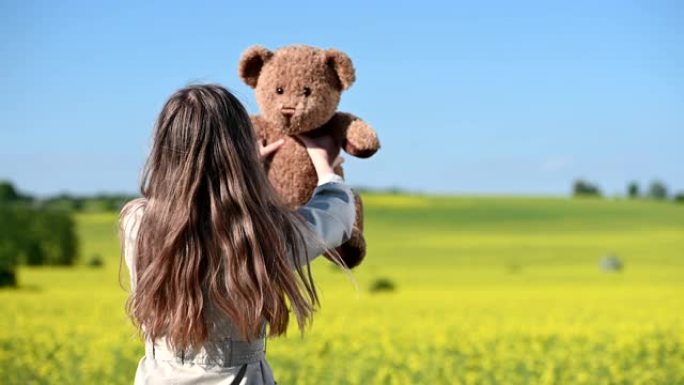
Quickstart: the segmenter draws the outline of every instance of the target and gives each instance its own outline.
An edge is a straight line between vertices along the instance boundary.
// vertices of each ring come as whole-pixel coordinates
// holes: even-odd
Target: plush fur
[[[351,60],[345,53],[334,49],[325,50],[307,46],[298,45],[281,48],[273,52],[263,47],[254,46],[244,51],[239,64],[239,74],[245,83],[254,89],[261,114],[251,117],[258,137],[266,144],[285,137],[285,143],[266,164],[269,179],[287,204],[293,208],[299,207],[309,200],[317,183],[317,176],[305,148],[294,135],[305,133],[312,135],[332,135],[340,146],[349,154],[361,158],[370,157],[379,149],[380,145],[376,134],[370,126],[354,115],[337,111],[342,91],[347,89],[355,82],[355,71]],[[360,197],[356,194],[357,219],[351,239],[337,250],[349,267],[357,266],[365,256],[366,246],[363,234],[363,209]],[[342,168],[338,167],[335,172],[343,176]]]

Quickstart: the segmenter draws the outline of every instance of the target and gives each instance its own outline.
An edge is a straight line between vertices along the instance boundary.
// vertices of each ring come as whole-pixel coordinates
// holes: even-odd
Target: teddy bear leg
[[[365,257],[366,249],[366,243],[362,232],[354,228],[351,239],[336,249],[341,256],[348,268],[353,268],[359,265]]]
[[[355,205],[356,209],[356,219],[350,239],[340,246],[335,249],[349,269],[358,266],[364,258],[366,253],[366,243],[363,234],[363,205],[359,194],[354,190]],[[326,253],[326,257],[331,258]]]

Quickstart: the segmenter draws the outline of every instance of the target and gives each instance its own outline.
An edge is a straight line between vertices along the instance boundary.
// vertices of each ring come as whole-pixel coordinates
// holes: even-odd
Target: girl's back
[[[143,197],[128,203],[121,214],[123,256],[130,273],[131,295],[127,303],[128,312],[145,339],[145,355],[140,361],[136,375],[136,384],[275,384],[270,367],[264,357],[266,331],[270,335],[284,335],[289,321],[288,303],[302,328],[310,318],[318,300],[309,267],[310,260],[346,241],[350,236],[355,214],[352,192],[339,176],[333,174],[331,164],[338,151],[328,138],[299,138],[307,147],[319,177],[319,184],[310,201],[296,212],[290,212],[281,204],[267,181],[247,114],[239,102],[224,88],[209,85],[188,87],[175,93],[165,105],[155,127],[153,148],[145,168],[141,191]]]

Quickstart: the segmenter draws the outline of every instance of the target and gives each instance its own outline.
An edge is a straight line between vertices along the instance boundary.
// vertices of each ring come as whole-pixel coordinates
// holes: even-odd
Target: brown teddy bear
[[[352,114],[337,111],[342,91],[348,89],[355,80],[355,71],[349,56],[335,49],[325,50],[307,46],[297,45],[280,48],[274,52],[259,46],[250,47],[242,55],[239,65],[239,74],[245,83],[254,89],[261,114],[252,117],[253,126],[260,140],[265,144],[284,138],[285,142],[266,165],[269,178],[276,190],[291,208],[299,207],[309,200],[317,183],[316,173],[304,146],[294,135],[305,133],[312,135],[330,134],[348,154],[362,158],[370,157],[379,149],[380,145],[376,134],[370,126]],[[355,193],[357,217],[351,239],[337,249],[348,267],[357,266],[365,256],[366,247],[363,235],[363,215],[361,197]],[[343,176],[343,169],[338,165],[334,171]]]

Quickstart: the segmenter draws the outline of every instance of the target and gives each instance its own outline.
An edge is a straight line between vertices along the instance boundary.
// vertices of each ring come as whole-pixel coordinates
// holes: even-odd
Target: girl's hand
[[[333,168],[342,163],[343,159],[338,156],[340,152],[339,145],[335,142],[331,136],[327,135],[314,137],[305,135],[298,135],[297,137],[305,146],[313,164],[319,179],[324,175],[334,173]]]
[[[272,155],[285,143],[285,139],[280,139],[267,145],[265,145],[260,141],[257,142],[258,149],[259,151],[259,155],[262,160]]]

